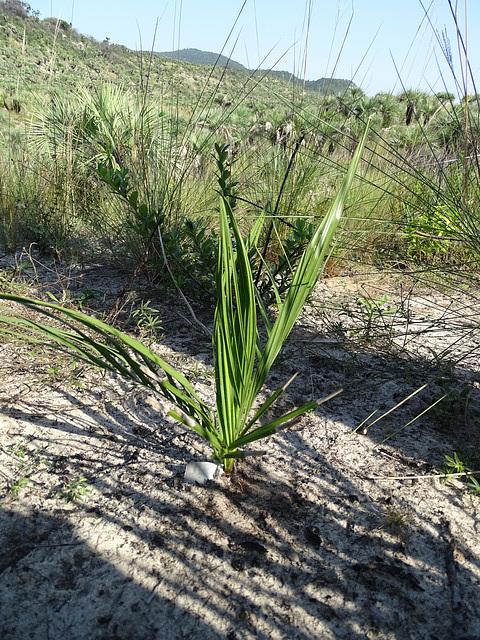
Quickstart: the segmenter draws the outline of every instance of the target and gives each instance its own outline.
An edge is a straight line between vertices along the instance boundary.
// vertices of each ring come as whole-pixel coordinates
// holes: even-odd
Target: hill
[[[180,50],[169,52],[155,52],[159,57],[172,58],[176,60],[187,62],[194,64],[214,66],[219,66],[247,70],[243,65],[223,55],[197,49],[193,48],[186,48]]]
[[[287,71],[267,69],[259,69],[254,72],[264,75],[268,75],[290,83],[291,82],[301,85],[306,89],[326,94],[335,94],[342,93],[350,87],[356,86],[351,81],[343,79],[327,78],[323,78],[312,81],[308,80],[304,81]],[[253,72],[234,60],[212,52],[207,52],[191,48],[184,49],[168,52],[155,52],[159,57],[170,58],[198,65],[219,66],[243,70]]]

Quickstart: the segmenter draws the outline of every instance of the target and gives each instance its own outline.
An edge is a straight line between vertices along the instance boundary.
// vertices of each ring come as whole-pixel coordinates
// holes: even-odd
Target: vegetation
[[[43,454],[46,449],[30,449],[23,441],[8,450],[8,454],[13,458],[16,471],[13,478],[9,478],[9,493],[12,497],[16,497],[32,483],[35,483],[34,477],[39,470],[47,464]]]
[[[347,80],[332,78],[323,78],[313,81],[300,79],[290,72],[273,69],[258,69],[259,73],[283,80],[287,82],[302,86],[306,89],[316,91],[330,95],[341,94],[349,88],[355,86],[351,81]],[[160,57],[171,58],[193,64],[225,67],[247,71],[246,67],[234,60],[223,55],[190,48],[167,52],[155,52]]]
[[[321,245],[318,229],[336,228],[335,241],[329,250],[326,274],[340,274],[359,263],[400,270],[423,282],[445,280],[449,286],[478,284],[479,240],[478,224],[480,103],[477,94],[470,95],[466,88],[475,86],[473,78],[455,79],[459,99],[447,92],[431,95],[405,87],[399,94],[381,93],[371,97],[347,80],[323,79],[310,83],[281,72],[244,70],[233,64],[209,66],[198,55],[194,62],[130,51],[124,47],[87,38],[62,21],[43,19],[27,4],[18,0],[0,1],[0,147],[0,244],[11,253],[26,246],[54,260],[111,260],[131,274],[130,285],[140,272],[147,273],[153,285],[172,286],[189,302],[194,298],[210,309],[216,306],[215,349],[222,335],[219,326],[249,327],[248,342],[226,343],[216,357],[216,376],[226,398],[238,393],[234,415],[217,405],[217,419],[199,401],[189,383],[138,343],[129,342],[115,329],[70,309],[69,316],[100,335],[110,347],[94,347],[90,336],[88,358],[107,357],[108,367],[124,369],[127,361],[137,382],[158,388],[157,367],[167,372],[169,399],[180,405],[177,416],[208,439],[219,461],[231,461],[257,431],[248,412],[320,269],[325,254],[306,277],[305,292],[294,294],[307,257]],[[384,297],[359,296],[353,318],[357,326],[352,332],[369,344],[379,333],[383,343],[392,343],[392,318],[402,313]],[[351,182],[353,166],[359,174],[341,220],[329,221],[337,197],[343,205],[345,179]],[[260,311],[268,334],[274,337],[275,348],[257,346],[256,312]],[[49,334],[78,347],[78,337],[59,332]],[[38,311],[65,313],[56,305],[39,303]],[[255,381],[253,396],[241,392],[252,375]],[[150,313],[149,333],[160,323]],[[275,325],[269,325],[272,308],[279,313]],[[240,351],[250,354],[244,371]],[[226,380],[232,371],[241,379]],[[130,348],[140,359],[131,361]]]
[[[112,327],[78,312],[56,305],[9,294],[0,294],[0,298],[20,303],[30,310],[36,310],[54,321],[56,311],[65,328],[57,329],[52,324],[44,325],[26,316],[0,317],[0,322],[15,329],[30,328],[33,332],[54,341],[59,347],[96,366],[119,374],[161,394],[173,405],[170,415],[205,438],[213,449],[213,457],[229,471],[235,458],[244,457],[245,453],[241,448],[257,440],[267,437],[292,424],[300,416],[327,399],[312,401],[258,425],[259,420],[271,409],[288,385],[278,389],[259,408],[253,405],[279,352],[317,281],[326,255],[342,213],[365,143],[366,131],[353,159],[343,184],[327,215],[317,229],[301,257],[283,302],[274,279],[272,283],[278,306],[278,315],[272,325],[261,301],[257,299],[250,255],[255,252],[267,211],[259,215],[247,238],[243,239],[231,207],[224,196],[220,202],[220,237],[216,274],[217,302],[213,332],[217,414],[213,416],[211,410],[196,394],[187,379],[142,344]],[[257,318],[257,301],[261,309],[267,335],[267,342],[262,347]],[[222,172],[219,181],[225,193],[227,186]],[[225,151],[220,151],[219,166],[223,165]],[[137,209],[135,194],[125,194],[134,200]],[[163,379],[158,376],[159,369],[166,375]],[[92,338],[86,330],[93,332]]]
[[[64,23],[40,19],[27,4],[13,0],[0,4],[0,61],[2,80],[0,183],[9,187],[0,190],[0,241],[9,251],[33,242],[44,254],[76,253],[95,229],[89,251],[121,256],[121,264],[143,265],[155,280],[164,278],[164,256],[157,240],[149,239],[148,224],[132,214],[130,203],[114,198],[95,172],[98,163],[115,170],[128,168],[129,184],[161,227],[165,251],[178,285],[211,300],[218,237],[211,215],[216,206],[214,144],[228,145],[232,179],[239,184],[243,200],[237,200],[235,212],[246,227],[267,202],[275,218],[264,257],[281,279],[288,264],[278,258],[289,243],[289,252],[308,241],[313,228],[325,213],[370,116],[371,127],[362,174],[363,183],[356,188],[350,211],[335,247],[337,272],[348,267],[345,258],[383,264],[467,265],[470,273],[477,258],[478,236],[475,218],[478,199],[478,163],[476,154],[479,126],[478,97],[467,95],[458,103],[446,92],[434,96],[407,89],[396,96],[384,92],[370,98],[358,87],[319,80],[313,90],[292,76],[288,82],[261,70],[255,73],[236,68],[210,67],[130,51],[123,47],[85,37]],[[362,210],[361,222],[353,212]]]
[[[194,64],[214,66],[218,66],[234,68],[246,70],[246,68],[241,64],[223,55],[216,54],[212,52],[207,52],[192,48],[188,48],[169,52],[155,52],[160,57],[172,58],[176,60],[187,62]]]
[[[454,452],[453,458],[447,455],[445,456],[445,460],[442,464],[442,470],[445,474],[442,481],[447,484],[451,478],[456,477],[462,482],[463,482],[468,492],[476,495],[480,495],[480,484],[474,475],[480,473],[477,471],[472,471],[465,463],[461,456]]]

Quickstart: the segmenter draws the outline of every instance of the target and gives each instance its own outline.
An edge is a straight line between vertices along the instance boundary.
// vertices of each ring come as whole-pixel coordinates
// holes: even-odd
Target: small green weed
[[[9,492],[12,496],[17,497],[21,491],[27,487],[30,481],[29,477],[21,476],[16,480],[11,483],[9,488]]]
[[[75,296],[71,297],[71,303],[75,306],[81,311],[82,311],[87,303],[96,298],[97,292],[89,288],[79,291]]]
[[[384,529],[389,531],[399,539],[404,537],[406,528],[408,523],[407,521],[407,517],[403,511],[399,507],[389,506],[383,514],[383,521],[379,529]]]
[[[69,482],[64,482],[61,489],[57,491],[54,497],[63,499],[69,502],[80,500],[81,501],[86,494],[92,490],[86,485],[88,479],[81,477],[76,480]]]
[[[25,458],[28,450],[25,444],[23,443],[19,443],[9,448],[8,447],[9,454],[10,453],[14,456],[21,459]]]
[[[14,478],[10,483],[8,491],[12,496],[17,497],[21,491],[27,487],[29,483],[33,481],[31,477],[45,462],[44,458],[40,454],[40,448],[30,452],[25,443],[19,443],[10,447],[7,451],[16,459],[15,466],[18,468]]]
[[[390,306],[388,294],[383,295],[376,300],[368,294],[359,293],[355,299],[356,308],[344,311],[343,314],[348,316],[355,322],[356,326],[349,334],[352,338],[358,336],[366,343],[370,343],[376,341],[391,343],[395,330],[393,323],[396,317],[406,318],[406,314],[403,310],[395,306]]]
[[[87,302],[88,302],[96,297],[96,292],[90,289],[81,290],[74,296],[69,289],[63,290],[60,298],[56,296],[51,292],[47,291],[47,295],[57,304],[61,306],[69,306],[77,308],[82,311]]]
[[[446,460],[442,464],[442,470],[446,477],[441,481],[445,484],[455,475],[461,474],[458,478],[463,482],[469,493],[480,495],[480,484],[476,478],[472,474],[477,473],[470,469],[460,455],[454,451],[453,458],[447,455],[445,455]]]
[[[131,312],[130,316],[137,326],[142,338],[147,339],[151,342],[155,339],[162,328],[158,310],[150,306],[151,302],[152,301],[148,300],[145,302],[142,301],[139,308]]]
[[[41,350],[40,349],[36,349],[34,348],[26,354],[27,356],[28,357],[34,359],[41,357],[43,354]]]
[[[193,380],[201,380],[205,383],[207,383],[214,379],[214,372],[213,368],[209,368],[203,365],[196,361],[193,369],[187,378]]]
[[[61,371],[61,367],[60,365],[56,365],[47,369],[47,372],[52,378],[57,379],[59,376]]]

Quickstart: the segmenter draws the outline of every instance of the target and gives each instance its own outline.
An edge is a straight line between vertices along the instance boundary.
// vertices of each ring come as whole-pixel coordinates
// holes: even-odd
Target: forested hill
[[[187,48],[169,52],[155,52],[160,57],[165,57],[200,65],[221,66],[248,71],[248,69],[238,62],[223,55],[192,48]],[[335,94],[342,93],[354,84],[351,81],[343,79],[327,78],[323,78],[311,81],[309,80],[304,81],[289,72],[280,70],[273,70],[259,69],[256,73],[267,74],[287,82],[292,82],[303,85],[307,90],[315,91],[327,94]]]
[[[244,70],[248,69],[241,64],[223,55],[207,51],[203,51],[195,48],[184,48],[184,49],[168,52],[155,52],[160,57],[164,57],[199,65],[220,66]]]

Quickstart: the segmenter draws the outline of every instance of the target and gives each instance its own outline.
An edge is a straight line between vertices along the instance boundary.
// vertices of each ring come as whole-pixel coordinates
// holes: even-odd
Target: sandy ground
[[[467,492],[459,479],[446,485],[434,478],[445,456],[461,450],[479,454],[480,413],[478,297],[445,295],[434,291],[388,297],[395,312],[375,319],[373,332],[354,296],[386,285],[363,278],[337,279],[320,284],[317,294],[283,350],[268,383],[272,390],[299,372],[284,402],[288,406],[344,388],[345,392],[306,417],[295,428],[251,447],[269,450],[266,456],[239,462],[234,473],[203,485],[186,484],[183,479],[186,463],[209,459],[208,448],[194,435],[168,419],[157,398],[118,379],[73,365],[69,360],[14,341],[1,343],[0,398],[0,638],[18,640],[282,639],[287,640],[328,639],[471,640],[480,638],[480,497]],[[153,348],[188,375],[203,398],[211,402],[214,396],[209,340],[180,316],[185,310],[146,290],[162,320],[163,336]],[[100,303],[109,303],[122,283],[111,270],[97,267],[67,279],[70,293],[83,286],[109,293]],[[422,413],[448,387],[453,392],[437,409]],[[371,423],[427,383],[427,387],[377,422]]]

